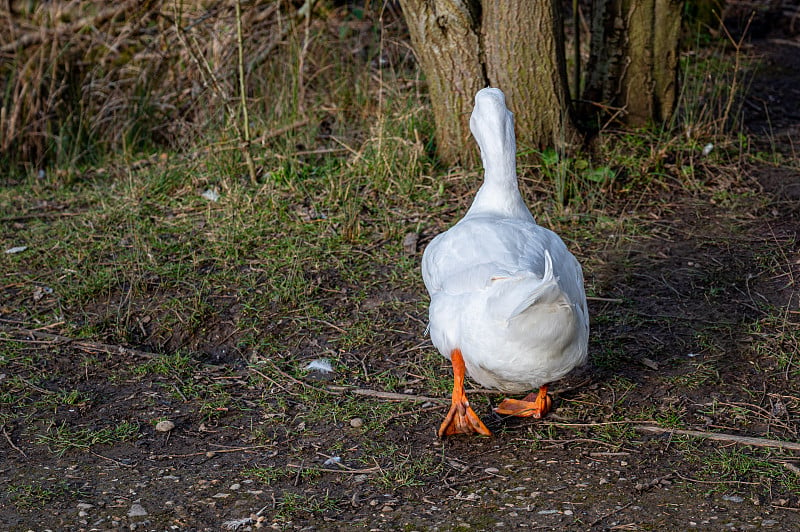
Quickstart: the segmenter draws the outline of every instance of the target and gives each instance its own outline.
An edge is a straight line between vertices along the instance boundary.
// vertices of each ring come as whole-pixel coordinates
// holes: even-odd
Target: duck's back
[[[487,216],[467,216],[452,228],[434,239],[423,255],[423,278],[431,296],[429,317],[431,340],[445,357],[456,347],[462,350],[469,373],[483,385],[510,391],[521,391],[561,377],[585,359],[588,324],[581,266],[556,234],[528,220]]]

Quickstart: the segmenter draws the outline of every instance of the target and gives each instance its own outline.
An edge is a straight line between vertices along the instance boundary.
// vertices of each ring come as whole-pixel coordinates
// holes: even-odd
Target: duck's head
[[[470,129],[480,147],[485,167],[487,157],[516,152],[513,114],[506,106],[504,94],[499,88],[484,88],[475,95],[475,106],[470,119]]]

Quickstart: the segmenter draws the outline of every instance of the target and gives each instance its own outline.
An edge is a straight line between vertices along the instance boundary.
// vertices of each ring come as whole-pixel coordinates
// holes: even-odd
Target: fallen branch
[[[391,401],[402,401],[425,402],[446,403],[446,399],[418,395],[406,394],[359,388],[350,388],[342,386],[335,386],[331,385],[326,388],[334,393],[348,393],[365,396],[374,397]]]
[[[206,456],[211,457],[216,454],[254,451],[255,450],[273,447],[275,446],[272,444],[266,444],[262,445],[258,445],[245,447],[240,447],[225,449],[214,449],[184,454],[171,454],[153,455],[148,458],[151,460],[158,460],[180,458],[185,458],[199,456]]]
[[[287,464],[287,467],[301,470],[310,470],[314,471],[338,473],[351,474],[367,474],[379,472],[381,469],[376,466],[376,467],[361,469],[336,469],[312,467],[302,465],[292,464]]]
[[[663,428],[662,427],[645,425],[636,425],[632,428],[641,432],[646,432],[664,434],[664,433],[684,435],[714,440],[761,447],[768,447],[800,451],[800,442],[794,442],[768,439],[753,437],[741,436],[730,434],[691,430]]]
[[[29,329],[21,327],[12,327],[0,325],[0,332],[12,334],[21,334],[36,339],[41,339],[48,340],[55,344],[69,344],[91,350],[99,351],[111,354],[128,355],[132,355],[147,358],[151,358],[161,356],[155,353],[147,352],[121,346],[107,344],[85,340],[79,340],[51,333],[47,333],[39,330]]]

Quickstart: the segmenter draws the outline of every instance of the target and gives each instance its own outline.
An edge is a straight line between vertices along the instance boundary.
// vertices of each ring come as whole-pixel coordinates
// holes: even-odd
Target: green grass
[[[140,433],[139,424],[123,421],[115,425],[97,429],[83,428],[76,428],[66,424],[65,422],[58,425],[53,424],[47,430],[46,434],[39,434],[35,440],[37,444],[46,445],[51,452],[60,456],[71,450],[77,449],[82,450],[87,450],[96,445],[109,445],[117,443],[130,441],[136,438]]]
[[[797,493],[800,489],[800,481],[795,472],[783,466],[782,460],[775,457],[773,452],[766,450],[734,448],[718,449],[703,455],[701,474],[706,478],[711,478],[724,481],[757,483],[760,487],[759,491],[766,489],[781,489],[789,493]],[[727,490],[725,484],[720,484],[717,489],[723,491]]]
[[[278,511],[275,515],[276,519],[282,522],[289,521],[303,514],[320,515],[337,511],[341,503],[339,500],[327,493],[321,496],[313,495],[309,496],[288,491],[284,491],[283,495],[278,506]]]
[[[27,483],[13,483],[7,486],[7,491],[14,506],[22,509],[31,510],[50,505],[51,503],[64,497],[74,497],[86,495],[79,490],[72,487],[64,481],[49,483],[45,482]]]

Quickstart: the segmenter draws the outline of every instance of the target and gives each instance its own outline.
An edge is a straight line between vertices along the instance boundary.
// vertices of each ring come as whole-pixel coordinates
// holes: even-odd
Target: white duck
[[[538,388],[538,394],[531,393],[523,400],[505,399],[494,411],[506,415],[542,417],[550,409],[551,401],[547,394],[547,386],[587,360],[589,321],[581,266],[557,234],[537,224],[520,195],[516,173],[516,151],[513,115],[506,107],[503,92],[495,88],[486,88],[477,93],[469,127],[480,148],[485,174],[484,181],[466,215],[452,228],[433,239],[424,252],[422,263],[422,275],[431,299],[429,311],[429,329],[433,344],[453,364],[454,382],[451,409],[439,429],[439,436],[474,432],[492,435],[470,407],[463,386],[465,371],[481,385],[508,393],[520,393]]]

